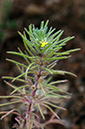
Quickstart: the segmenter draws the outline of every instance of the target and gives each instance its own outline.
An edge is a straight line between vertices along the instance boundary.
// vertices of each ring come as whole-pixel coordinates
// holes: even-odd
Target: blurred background
[[[85,0],[0,0],[0,95],[8,95],[12,90],[10,87],[5,84],[1,77],[7,75],[11,76],[15,76],[18,72],[16,66],[5,59],[10,57],[17,60],[18,58],[21,62],[22,59],[14,56],[11,56],[5,52],[9,50],[12,51],[17,51],[17,47],[20,47],[23,51],[24,49],[23,43],[21,39],[22,38],[18,35],[17,31],[23,32],[25,26],[27,29],[30,23],[35,24],[35,26],[39,27],[40,23],[43,19],[45,22],[48,18],[49,20],[49,27],[52,26],[56,28],[56,31],[60,29],[64,31],[64,35],[63,33],[62,38],[64,38],[68,36],[75,36],[75,39],[71,40],[67,44],[63,49],[63,51],[75,48],[81,48],[81,51],[76,52],[72,53],[72,57],[66,60],[59,61],[56,67],[56,69],[60,69],[69,71],[75,73],[77,76],[77,78],[67,75],[64,76],[66,77],[60,76],[53,76],[54,80],[59,79],[68,79],[69,81],[68,83],[60,85],[59,86],[66,91],[68,91],[72,93],[72,97],[66,101],[61,104],[68,110],[64,111],[59,111],[59,115],[64,125],[57,123],[46,127],[46,129],[85,129]],[[11,129],[12,121],[14,122],[13,116],[11,115],[0,121],[0,129]],[[9,107],[0,107],[0,111],[2,110],[6,110],[6,108],[11,109],[12,107],[7,106]],[[4,100],[0,99],[0,103],[9,101],[8,100]]]

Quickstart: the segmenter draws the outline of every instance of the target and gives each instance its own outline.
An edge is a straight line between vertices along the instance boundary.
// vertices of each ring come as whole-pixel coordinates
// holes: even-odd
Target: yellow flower
[[[47,42],[42,40],[40,43],[41,43],[41,47],[44,47],[47,43]]]

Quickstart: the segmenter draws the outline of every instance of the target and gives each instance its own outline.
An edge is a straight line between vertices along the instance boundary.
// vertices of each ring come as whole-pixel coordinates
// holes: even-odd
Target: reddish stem
[[[41,76],[41,70],[40,68],[39,74],[37,76],[37,81],[35,85],[35,89],[32,93],[32,97],[33,99],[37,90],[38,82]],[[32,100],[32,98],[28,109],[28,115],[31,109],[32,101]]]

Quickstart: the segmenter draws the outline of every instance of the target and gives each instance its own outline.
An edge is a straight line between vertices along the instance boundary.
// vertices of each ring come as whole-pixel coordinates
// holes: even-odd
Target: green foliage
[[[9,30],[15,30],[18,26],[18,22],[16,18],[12,18],[12,6],[13,2],[11,1],[5,1],[2,9],[1,10],[2,19],[1,17],[0,21],[0,42],[1,42],[8,36],[9,32]]]
[[[59,120],[59,118],[56,113],[55,113],[51,107],[59,108],[60,109],[65,109],[57,105],[56,104],[56,98],[60,99],[65,98],[68,96],[68,93],[60,89],[58,89],[60,88],[54,85],[56,84],[66,82],[68,81],[66,80],[61,80],[52,82],[51,79],[51,77],[47,79],[47,77],[48,75],[59,74],[61,75],[68,74],[75,76],[77,76],[76,75],[70,72],[59,70],[54,70],[53,68],[59,60],[66,59],[70,57],[70,53],[76,51],[80,50],[81,49],[77,49],[69,50],[64,52],[60,52],[60,48],[61,50],[63,46],[65,46],[67,41],[69,41],[75,37],[71,36],[73,37],[68,37],[60,40],[60,38],[63,33],[62,29],[56,32],[55,33],[55,28],[50,27],[49,31],[48,28],[48,19],[44,26],[44,21],[41,22],[40,29],[34,27],[36,26],[32,25],[29,25],[29,29],[28,31],[25,27],[25,30],[23,34],[19,32],[18,32],[20,36],[21,36],[25,46],[26,50],[25,52],[22,52],[20,48],[18,48],[19,52],[8,51],[7,53],[12,54],[18,56],[20,56],[24,58],[26,62],[26,64],[21,63],[11,59],[6,59],[9,61],[17,65],[18,70],[20,71],[20,75],[19,75],[16,77],[9,77],[7,76],[2,78],[13,80],[12,81],[12,82],[17,81],[23,82],[25,83],[21,86],[20,87],[14,86],[6,82],[6,83],[14,89],[11,94],[12,95],[6,96],[0,96],[0,98],[5,98],[9,97],[10,98],[14,97],[15,98],[13,102],[13,99],[12,102],[4,104],[0,104],[0,106],[2,106],[14,103],[25,103],[26,107],[25,108],[25,116],[23,116],[23,121],[24,122],[20,123],[21,118],[21,114],[20,116],[18,120],[17,119],[18,124],[16,127],[19,129],[19,128],[23,128],[24,129],[24,127],[28,128],[28,124],[27,123],[29,119],[29,123],[30,129],[34,126],[39,128],[40,127],[42,128],[41,124],[39,124],[40,118],[37,114],[38,111],[39,113],[44,120],[45,118],[43,110],[43,107],[48,108]],[[19,93],[18,97],[16,96],[17,92]],[[34,115],[32,111],[36,112],[35,113],[35,115]]]

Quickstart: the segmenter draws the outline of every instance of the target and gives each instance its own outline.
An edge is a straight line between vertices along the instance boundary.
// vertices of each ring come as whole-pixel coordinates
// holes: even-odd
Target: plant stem
[[[39,80],[41,76],[41,68],[40,66],[39,74],[38,74],[36,79],[35,90],[33,90],[32,94],[32,98],[29,105],[27,112],[28,116],[31,110],[32,103],[33,99],[35,96],[37,89]],[[39,124],[40,122],[40,112],[38,111],[39,116],[38,121]]]

